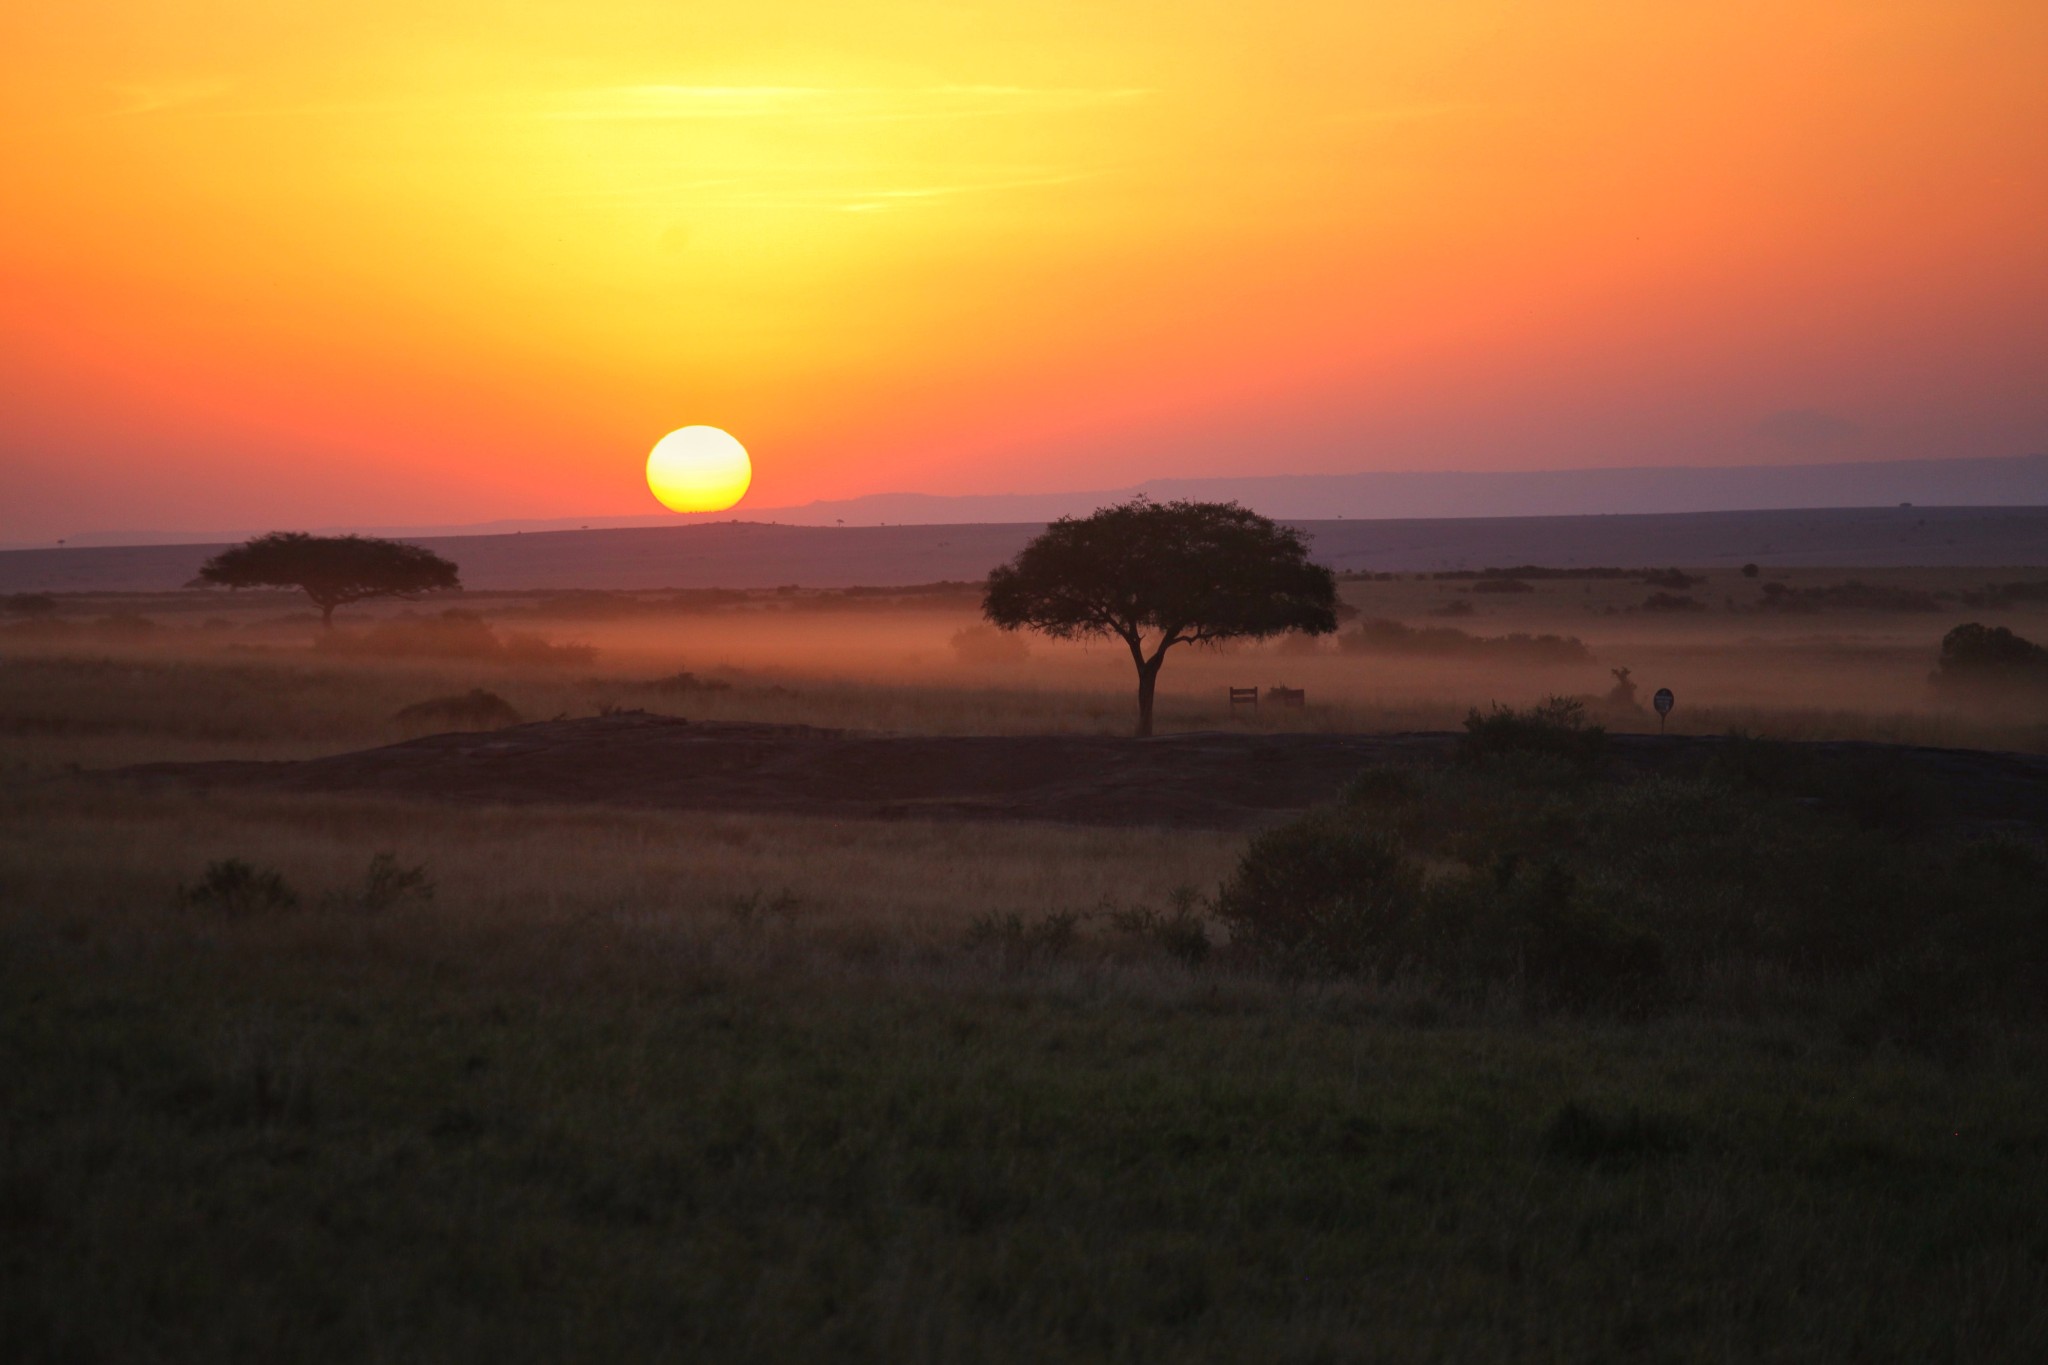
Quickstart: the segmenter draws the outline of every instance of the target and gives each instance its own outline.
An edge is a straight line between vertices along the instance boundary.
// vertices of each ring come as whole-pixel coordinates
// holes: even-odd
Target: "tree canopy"
[[[1287,632],[1325,634],[1336,630],[1336,594],[1333,573],[1309,559],[1303,535],[1235,503],[1176,501],[1157,505],[1141,498],[1078,518],[1062,518],[1036,537],[1012,562],[990,573],[983,605],[986,618],[1005,629],[1031,628],[1058,639],[1111,635],[1126,642],[1138,674],[1138,735],[1151,734],[1156,677],[1168,650],[1178,644],[1267,637]]]
[[[457,565],[424,547],[357,535],[322,537],[300,532],[274,532],[228,549],[206,561],[191,586],[260,587],[295,587],[303,590],[322,613],[323,624],[331,628],[333,611],[339,606],[377,596],[408,598],[424,592],[460,588]]]

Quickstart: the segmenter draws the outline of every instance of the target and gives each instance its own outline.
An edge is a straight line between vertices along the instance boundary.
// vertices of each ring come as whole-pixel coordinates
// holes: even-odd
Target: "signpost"
[[[1674,693],[1668,688],[1660,688],[1653,696],[1653,706],[1659,716],[1660,728],[1660,736],[1664,733],[1666,719],[1675,705]]]

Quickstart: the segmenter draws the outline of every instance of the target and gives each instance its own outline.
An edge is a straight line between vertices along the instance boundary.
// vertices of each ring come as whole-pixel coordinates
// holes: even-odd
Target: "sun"
[[[669,433],[655,445],[646,462],[647,483],[657,499],[670,510],[687,513],[713,512],[730,508],[743,497],[751,483],[752,468],[748,453],[738,440],[719,428],[695,424]]]

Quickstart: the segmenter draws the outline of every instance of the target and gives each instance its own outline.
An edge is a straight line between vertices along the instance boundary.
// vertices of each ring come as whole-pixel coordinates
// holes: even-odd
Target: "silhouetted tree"
[[[321,537],[299,532],[276,532],[228,549],[208,560],[189,586],[262,587],[294,587],[302,589],[322,612],[323,625],[331,629],[335,607],[374,597],[408,598],[427,591],[460,588],[456,564],[422,547],[363,536]]]
[[[1268,637],[1291,631],[1325,635],[1336,629],[1334,576],[1309,560],[1304,536],[1234,503],[1172,502],[1158,505],[1141,498],[1078,518],[1061,518],[1039,535],[1010,563],[991,572],[983,605],[986,618],[1004,629],[1032,628],[1059,640],[1097,635],[1121,638],[1130,650],[1138,677],[1138,736],[1151,735],[1156,679],[1167,651],[1177,644]]]

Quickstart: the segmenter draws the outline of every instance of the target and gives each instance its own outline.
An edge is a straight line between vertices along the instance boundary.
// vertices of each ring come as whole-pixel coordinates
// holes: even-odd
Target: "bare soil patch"
[[[1104,736],[902,736],[793,725],[706,722],[636,712],[524,725],[492,732],[440,734],[376,749],[295,762],[216,762],[155,764],[118,770],[120,777],[212,787],[310,793],[348,792],[490,804],[590,804],[839,817],[1048,821],[1066,824],[1241,829],[1332,799],[1360,769],[1372,764],[1439,761],[1454,753],[1459,736],[1444,732],[1374,735],[1191,733],[1144,739]],[[1798,747],[1890,763],[1922,787],[1935,820],[2040,827],[2048,824],[2048,758],[2020,754],[1829,742]],[[1623,775],[1697,765],[1722,741],[1713,738],[1616,735],[1610,739],[1614,768]]]

